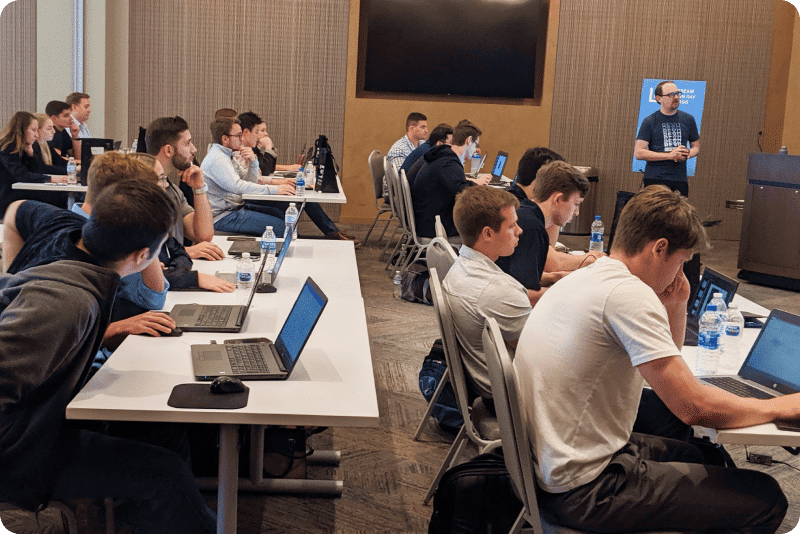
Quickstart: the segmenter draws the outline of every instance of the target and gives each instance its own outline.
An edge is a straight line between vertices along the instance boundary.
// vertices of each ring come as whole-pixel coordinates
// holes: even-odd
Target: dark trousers
[[[326,235],[338,231],[338,229],[333,221],[327,215],[318,203],[308,202],[305,205],[304,211],[315,225]],[[246,205],[248,209],[252,209],[281,218],[285,218],[285,212],[289,205],[289,202],[269,201],[247,201]]]
[[[688,197],[688,181],[678,180],[645,179],[643,179],[643,187],[656,184],[664,185],[673,191],[677,191],[685,197]]]
[[[580,530],[602,533],[668,530],[706,530],[751,533],[775,533],[784,518],[788,503],[778,483],[769,475],[752,470],[727,468],[703,464],[703,455],[692,445],[681,441],[634,433],[627,445],[614,455],[610,463],[594,481],[564,493],[554,494],[539,490],[537,494],[539,505],[556,523]]]

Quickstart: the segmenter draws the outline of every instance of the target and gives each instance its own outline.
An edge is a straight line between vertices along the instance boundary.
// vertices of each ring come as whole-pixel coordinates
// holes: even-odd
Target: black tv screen
[[[363,78],[365,91],[376,92],[511,98],[534,98],[537,39],[540,30],[541,0],[362,0],[362,24],[366,24],[365,44],[361,45],[365,53]]]

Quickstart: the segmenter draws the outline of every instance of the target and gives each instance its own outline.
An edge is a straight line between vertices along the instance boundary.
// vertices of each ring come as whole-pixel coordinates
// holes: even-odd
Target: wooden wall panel
[[[215,110],[222,108],[257,112],[265,121],[270,135],[279,151],[279,163],[293,163],[304,145],[311,144],[322,132],[328,137],[337,161],[342,162],[349,0],[241,0],[223,5],[213,0],[181,0],[170,2],[151,0],[132,0],[130,6],[130,54],[129,139],[133,138],[139,127],[160,116],[180,115],[189,122],[199,159],[205,155],[210,138],[209,126]]]
[[[747,166],[747,154],[758,151],[757,140],[764,113],[774,16],[774,2],[761,0],[707,0],[679,5],[611,0],[604,2],[574,0],[561,3],[558,45],[550,136],[550,146],[574,164],[596,166],[600,173],[598,212],[609,220],[612,214],[616,190],[638,191],[642,174],[631,172],[631,165],[642,80],[646,78],[705,80],[707,84],[696,177],[690,178],[690,199],[704,218],[723,219],[723,223],[711,231],[711,238],[738,239],[742,214],[724,209],[725,199],[743,198]]]
[[[0,16],[0,129],[4,128],[13,114],[20,110],[36,112],[36,0],[17,0],[4,7]]]

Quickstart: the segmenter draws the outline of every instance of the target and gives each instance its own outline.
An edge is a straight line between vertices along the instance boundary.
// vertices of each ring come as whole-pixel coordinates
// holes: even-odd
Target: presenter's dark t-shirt
[[[690,143],[700,139],[695,119],[689,114],[679,110],[673,115],[668,116],[658,110],[644,119],[637,135],[637,140],[647,141],[649,150],[656,152],[669,152],[681,145],[688,147]],[[644,180],[687,181],[686,162],[675,162],[671,160],[663,161],[648,161],[645,167]]]

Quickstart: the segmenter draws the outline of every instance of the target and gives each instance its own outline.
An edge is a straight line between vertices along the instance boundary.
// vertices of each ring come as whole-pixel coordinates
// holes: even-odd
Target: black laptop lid
[[[309,277],[306,281],[275,342],[275,346],[282,360],[287,372],[291,372],[321,315],[328,301],[326,296],[315,282]]]
[[[101,154],[107,151],[113,151],[114,139],[96,138],[81,138],[81,170],[79,176],[81,185],[87,185],[88,170],[94,155]]]
[[[730,303],[734,297],[739,284],[738,282],[710,268],[706,267],[695,292],[688,304],[687,315],[698,320],[715,293],[721,293],[726,305]]]
[[[800,391],[800,317],[780,310],[773,310],[759,334],[739,372],[739,376],[756,382],[776,390],[784,394],[794,393]]]

